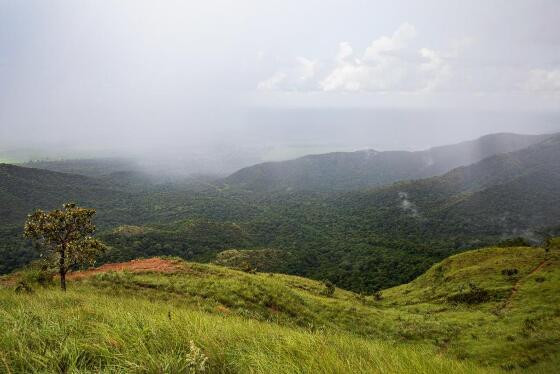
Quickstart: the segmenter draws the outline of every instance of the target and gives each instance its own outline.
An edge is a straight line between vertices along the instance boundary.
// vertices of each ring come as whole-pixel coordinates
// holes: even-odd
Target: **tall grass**
[[[189,373],[190,340],[209,358],[206,371],[212,373],[482,373],[493,371],[437,355],[430,347],[419,345],[399,345],[363,339],[352,335],[293,329],[274,324],[236,317],[225,317],[178,308],[140,298],[128,297],[124,298],[86,292],[78,286],[64,294],[54,290],[38,290],[32,294],[17,294],[9,290],[0,290],[0,372],[13,373],[99,373]]]

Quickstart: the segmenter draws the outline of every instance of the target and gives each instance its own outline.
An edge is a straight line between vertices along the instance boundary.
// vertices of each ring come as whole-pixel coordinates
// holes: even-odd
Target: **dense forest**
[[[32,245],[21,237],[22,224],[27,213],[37,208],[50,209],[70,200],[98,210],[98,234],[112,247],[101,262],[120,261],[155,255],[172,255],[195,261],[211,262],[225,259],[223,251],[236,250],[239,259],[260,271],[277,271],[331,281],[339,286],[362,292],[369,292],[410,281],[438,261],[454,253],[516,237],[523,237],[535,244],[560,230],[560,162],[560,138],[556,136],[518,151],[492,156],[472,165],[458,168],[438,177],[402,182],[379,188],[328,192],[312,191],[251,191],[228,185],[223,181],[206,182],[156,183],[139,175],[131,185],[130,174],[116,173],[97,178],[9,165],[0,165],[2,197],[0,227],[0,272],[8,272],[32,260],[35,256]],[[268,261],[261,261],[263,250],[279,251],[287,255],[275,255]],[[127,182],[115,183],[124,174]]]

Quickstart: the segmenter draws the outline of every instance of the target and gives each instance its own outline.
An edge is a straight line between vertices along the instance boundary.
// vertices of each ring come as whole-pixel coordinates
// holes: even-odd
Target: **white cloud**
[[[534,69],[529,72],[529,76],[526,82],[525,87],[528,91],[545,92],[553,92],[560,93],[560,69],[547,70],[543,69]]]
[[[315,77],[317,68],[317,62],[301,57],[295,58],[296,64],[292,67],[277,71],[270,77],[258,83],[258,90],[271,91],[283,90],[287,91],[306,90],[313,90],[315,89],[311,86],[316,84],[312,79]]]
[[[258,83],[258,89],[266,91],[325,91],[358,92],[362,91],[381,92],[395,91],[400,92],[418,92],[437,89],[441,85],[452,75],[452,69],[446,60],[450,53],[443,53],[427,48],[416,50],[410,46],[417,34],[415,27],[408,23],[402,23],[391,36],[382,36],[376,39],[361,53],[357,54],[349,42],[341,42],[338,47],[338,51],[331,62],[322,63],[323,71],[318,70],[319,63],[299,56],[292,67],[277,70],[270,77]]]
[[[276,72],[270,77],[260,82],[259,81],[258,88],[260,90],[275,90],[279,89],[281,84],[286,80],[287,76],[287,74],[283,72]]]
[[[411,40],[416,37],[416,31],[414,26],[408,23],[403,23],[393,34],[391,37],[383,36],[373,41],[370,46],[366,50],[364,56],[364,60],[378,61],[384,55],[399,51],[405,48]]]
[[[337,52],[332,59],[319,62],[301,57],[297,58],[293,66],[279,70],[257,85],[260,90],[345,92],[412,93],[449,92],[479,94],[524,92],[560,93],[560,69],[531,69],[521,66],[512,66],[492,63],[480,64],[485,58],[474,51],[475,40],[467,36],[450,42],[447,48],[439,49],[428,47],[420,47],[415,27],[408,23],[403,23],[390,35],[376,38],[363,51],[358,51],[348,42],[339,43]]]
[[[339,44],[339,49],[337,54],[336,61],[340,63],[344,62],[345,60],[353,55],[353,49],[349,43],[347,42],[343,42]]]
[[[441,87],[444,83],[450,79],[452,75],[450,63],[447,60],[440,52],[427,48],[423,48],[419,50],[420,56],[426,60],[420,64],[419,71],[424,79],[423,86],[424,84],[423,90],[428,91],[433,91]]]
[[[319,83],[320,88],[325,91],[375,91],[379,92],[394,91],[417,91],[433,88],[451,74],[449,66],[443,61],[443,57],[436,52],[425,48],[416,52],[408,46],[415,38],[417,34],[414,26],[408,23],[404,23],[390,36],[383,36],[373,41],[366,49],[361,58],[350,58],[353,53],[352,47],[347,43],[340,43],[335,66]]]

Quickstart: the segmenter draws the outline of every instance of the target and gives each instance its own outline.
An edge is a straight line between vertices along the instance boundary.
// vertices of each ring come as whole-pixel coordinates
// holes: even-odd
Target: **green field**
[[[411,283],[382,291],[379,295],[361,295],[338,289],[329,297],[323,283],[293,276],[263,273],[252,274],[216,266],[189,263],[176,259],[166,259],[173,267],[173,272],[105,272],[69,282],[69,292],[63,293],[54,285],[40,286],[33,281],[38,273],[28,270],[1,279],[0,299],[0,372],[124,372],[159,373],[189,372],[193,357],[190,348],[191,340],[207,358],[206,373],[454,373],[513,372],[554,373],[560,364],[560,254],[557,249],[547,253],[541,248],[520,247],[516,248],[488,248],[455,255],[436,265]],[[31,292],[13,290],[21,280],[31,287]]]

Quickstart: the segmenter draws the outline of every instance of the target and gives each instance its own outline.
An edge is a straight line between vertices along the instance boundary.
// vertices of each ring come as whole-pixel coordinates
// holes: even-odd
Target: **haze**
[[[188,165],[189,171],[226,173],[255,162],[337,150],[376,149],[418,149],[470,139],[493,132],[541,133],[560,131],[560,1],[290,1],[39,1],[0,0],[0,160],[20,161],[35,158],[130,156],[145,159],[174,160]]]

